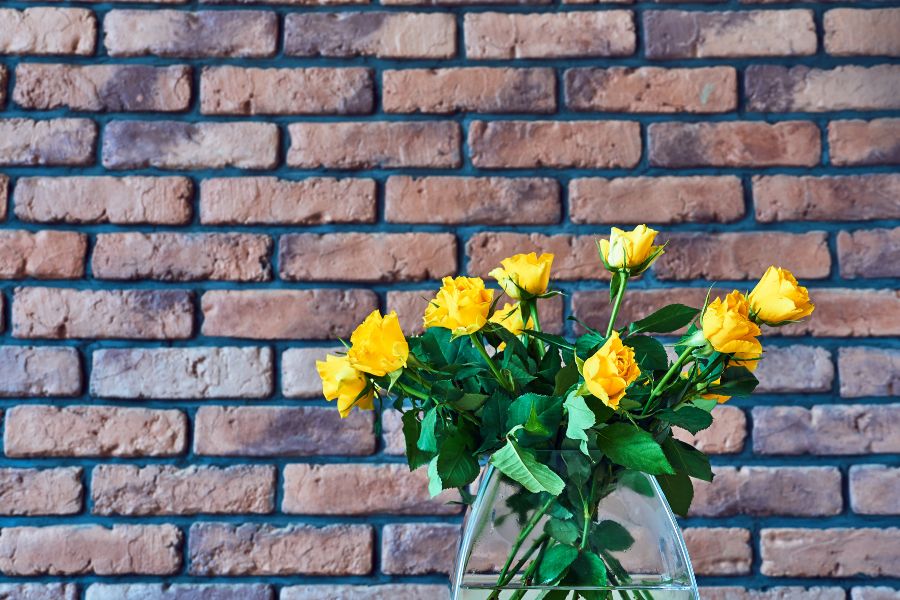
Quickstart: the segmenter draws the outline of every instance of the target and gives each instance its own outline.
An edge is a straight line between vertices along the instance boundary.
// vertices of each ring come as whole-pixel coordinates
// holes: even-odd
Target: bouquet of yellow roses
[[[427,468],[431,493],[457,487],[464,500],[472,500],[468,489],[486,461],[520,491],[510,501],[523,515],[524,528],[499,574],[489,598],[496,598],[516,577],[520,585],[624,583],[628,576],[604,548],[595,514],[598,504],[622,477],[635,470],[655,477],[676,513],[686,514],[693,496],[691,477],[711,481],[710,461],[703,453],[672,436],[676,427],[695,433],[712,425],[712,408],[734,396],[750,395],[758,383],[752,372],[763,355],[761,325],[777,327],[806,317],[814,310],[807,293],[787,270],[770,267],[750,294],[734,291],[723,298],[708,299],[701,307],[670,304],[635,322],[617,326],[617,316],[630,280],[643,274],[665,250],[654,243],[657,232],[643,225],[627,232],[614,228],[609,239],[598,240],[599,260],[612,274],[610,286],[611,318],[602,330],[581,323],[585,333],[573,341],[542,332],[536,303],[557,293],[549,287],[553,254],[520,254],[504,260],[491,274],[501,289],[499,294],[477,277],[447,277],[424,313],[424,335],[404,337],[395,312],[383,316],[376,310],[353,332],[347,352],[317,363],[326,399],[336,400],[342,417],[354,409],[382,409],[386,402],[401,413],[409,469]],[[554,517],[524,559],[514,561],[523,541],[543,517]],[[672,334],[687,329],[675,342],[673,357],[653,334]],[[569,452],[562,461],[557,451]]]

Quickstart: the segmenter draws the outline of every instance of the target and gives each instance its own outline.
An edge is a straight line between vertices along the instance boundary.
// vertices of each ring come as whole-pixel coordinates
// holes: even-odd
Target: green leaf
[[[691,406],[683,406],[677,410],[667,409],[658,412],[656,416],[660,419],[672,425],[686,430],[694,434],[711,426],[713,420],[711,414],[705,410]]]
[[[687,515],[689,509],[693,498],[693,486],[689,476],[683,473],[672,475],[658,475],[656,478],[660,485],[673,511],[678,515],[683,517]]]
[[[546,342],[561,349],[570,351],[574,349],[574,345],[564,338],[565,337],[532,330],[523,330],[523,333],[529,336]]]
[[[438,452],[438,446],[435,429],[437,424],[437,407],[433,407],[426,412],[421,424],[421,432],[417,444],[418,448],[424,452],[433,453]]]
[[[434,457],[429,463],[427,473],[429,479],[428,490],[431,497],[434,497],[440,494],[444,488],[438,470],[438,457]]]
[[[602,587],[607,585],[607,573],[606,566],[602,559],[596,555],[590,552],[582,552],[572,566],[572,569],[577,576],[575,583],[581,586],[590,587]],[[603,600],[607,592],[599,590],[579,590],[580,595],[588,600]]]
[[[536,379],[536,376],[532,373],[533,369],[524,363],[522,359],[517,355],[512,354],[508,355],[504,351],[503,371],[508,372],[511,376],[517,388],[523,388]]]
[[[671,304],[653,313],[647,317],[633,323],[629,327],[629,334],[635,334],[645,332],[665,333],[674,331],[690,324],[700,311],[698,309],[679,304]]]
[[[508,438],[506,445],[491,456],[490,461],[495,467],[507,476],[521,484],[532,493],[547,492],[554,496],[558,496],[565,487],[563,480],[547,466],[539,462],[531,452],[519,446],[512,438]]]
[[[692,404],[701,410],[708,412],[711,412],[715,407],[719,405],[718,400],[714,399],[695,398],[692,402]]]
[[[594,414],[595,418],[595,424],[601,424],[606,422],[615,415],[615,410],[607,406],[599,399],[593,396],[584,397],[585,402]]]
[[[528,420],[524,423],[523,428],[528,433],[541,437],[549,437],[552,432],[542,423],[535,403],[531,403],[531,411],[529,415]]]
[[[437,470],[443,485],[444,489],[463,487],[475,480],[479,472],[479,467],[478,463],[466,446],[469,436],[464,432],[456,431],[442,441],[437,463]]]
[[[605,339],[603,335],[594,331],[590,331],[576,339],[575,345],[576,355],[580,358],[585,360],[595,353],[598,347],[605,343]]]
[[[574,385],[578,382],[580,377],[577,366],[574,362],[570,362],[557,372],[555,379],[554,395],[559,396],[563,396]]]
[[[566,521],[556,518],[550,518],[545,527],[545,532],[560,543],[574,546],[581,533],[576,525],[571,521]]]
[[[600,430],[597,434],[597,443],[599,447],[614,463],[650,474],[670,474],[674,472],[660,446],[649,433],[630,424],[624,423],[615,423]]]
[[[644,473],[632,470],[630,470],[623,473],[620,477],[620,483],[626,487],[641,495],[648,497],[653,497],[655,493],[654,489],[647,478]]]
[[[584,398],[574,393],[568,395],[564,403],[564,407],[568,414],[568,422],[566,432],[566,436],[570,439],[582,441],[582,451],[587,455],[586,446],[588,439],[586,431],[596,423],[595,415],[585,402]]]
[[[546,439],[558,430],[562,417],[562,404],[559,398],[530,393],[521,396],[512,402],[509,408],[506,423],[506,430],[509,431],[517,426],[522,425],[527,433],[539,439]],[[540,424],[540,428],[535,427],[535,420]]]
[[[488,396],[484,394],[474,393],[464,393],[460,398],[451,402],[452,405],[459,410],[474,411],[478,410],[487,400]]]
[[[538,569],[538,579],[541,584],[551,584],[556,582],[572,564],[578,556],[578,550],[572,546],[564,545],[553,545],[545,554]]]
[[[571,452],[563,452],[561,455],[562,459],[566,466],[566,479],[580,487],[585,485],[591,477],[592,466],[589,458],[582,454]]]
[[[615,521],[609,520],[605,520],[593,526],[590,536],[592,547],[609,551],[626,551],[633,545],[634,539],[625,527]]]
[[[481,429],[482,445],[478,450],[481,452],[486,451],[496,446],[505,435],[508,430],[505,426],[505,419],[511,400],[500,392],[496,392],[486,402],[481,411]]]
[[[648,336],[632,336],[624,339],[624,344],[632,348],[635,353],[635,360],[638,364],[642,372],[658,370],[666,370],[668,367],[669,359],[664,347],[660,342]]]
[[[728,368],[723,372],[720,385],[709,388],[708,392],[713,394],[738,397],[751,395],[759,383],[755,376],[745,367],[741,366],[734,366]]]
[[[418,411],[414,410],[409,410],[402,415],[403,430],[407,460],[411,471],[416,469],[429,462],[431,457],[428,453],[424,452],[418,448],[417,443],[420,437],[421,426],[418,417]]]
[[[662,444],[663,451],[670,462],[679,473],[684,473],[690,476],[706,481],[712,481],[713,477],[709,459],[706,455],[693,447],[670,436]]]

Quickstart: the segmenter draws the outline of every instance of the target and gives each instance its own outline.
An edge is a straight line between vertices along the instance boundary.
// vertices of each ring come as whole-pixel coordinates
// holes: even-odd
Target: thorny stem
[[[621,304],[627,285],[628,279],[627,274],[621,281],[619,289],[616,295],[609,323],[607,328],[605,337],[609,338],[614,328],[615,322],[620,309]]]

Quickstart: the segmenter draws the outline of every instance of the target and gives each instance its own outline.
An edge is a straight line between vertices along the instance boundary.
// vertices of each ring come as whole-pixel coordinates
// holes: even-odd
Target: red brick
[[[205,406],[198,409],[195,419],[194,452],[199,455],[220,456],[303,456],[336,455],[361,456],[373,454],[376,446],[373,428],[373,414],[369,412],[355,411],[347,419],[341,419],[336,407],[293,407]]]
[[[11,600],[76,600],[78,597],[78,589],[76,584],[37,584],[27,583],[23,584],[8,583],[4,584],[0,584],[0,598],[4,595]]]
[[[282,575],[367,575],[372,571],[374,537],[372,528],[367,525],[332,525],[324,527],[315,527],[307,525],[291,525],[279,528],[270,525],[256,524],[233,525],[221,523],[196,523],[190,528],[189,549],[190,573],[194,575],[217,576]]]
[[[830,122],[828,126],[828,139],[830,159],[831,164],[843,166],[858,165],[900,164],[900,119],[883,118],[868,120],[842,120]]]
[[[35,7],[23,10],[7,9],[0,9],[0,53],[23,55],[79,55],[86,56],[94,53],[97,34],[96,20],[92,11],[80,8]]]
[[[553,70],[548,68],[517,69],[509,68],[469,67],[463,68],[386,70],[383,75],[383,104],[385,112],[396,113],[435,113],[444,114],[462,111],[496,113],[508,112],[517,113],[550,113],[556,110],[555,77]]]
[[[279,248],[280,275],[282,279],[299,281],[324,281],[329,280],[358,282],[375,281],[417,281],[427,279],[438,279],[456,273],[456,237],[449,233],[408,233],[404,234],[382,233],[369,234],[359,233],[333,233],[329,234],[294,234],[281,236]]]
[[[102,279],[126,280],[149,279],[168,281],[220,280],[225,281],[268,281],[271,277],[269,258],[272,243],[268,236],[252,234],[204,233],[183,234],[177,233],[110,233],[97,235],[92,261],[92,270],[95,277]]]
[[[814,316],[799,323],[774,330],[767,330],[769,334],[802,335],[810,334],[825,337],[875,337],[900,335],[900,292],[887,289],[814,289],[812,298],[816,306]]]
[[[202,299],[202,308],[204,316],[202,331],[203,335],[257,339],[332,339],[349,336],[359,323],[378,306],[376,295],[368,290],[320,290],[217,290],[205,292]]]
[[[712,426],[693,435],[686,431],[679,428],[674,430],[675,437],[690,444],[702,452],[709,454],[733,454],[740,453],[744,448],[747,432],[747,421],[745,413],[739,408],[734,406],[720,405],[714,409]]]
[[[839,220],[862,220],[900,218],[900,204],[896,200],[900,191],[900,174],[871,174],[823,177],[779,175],[769,176],[757,176],[753,178],[753,191],[757,219],[764,223],[795,220],[812,221]]]
[[[420,584],[400,584],[370,585],[304,585],[281,588],[280,600],[382,600],[388,598],[392,600],[449,600],[449,586],[437,584],[432,585]]]
[[[824,38],[824,46],[827,53],[838,56],[867,56],[871,55],[900,56],[900,38],[897,34],[900,29],[900,8],[867,9],[839,8],[827,11],[823,16]]]
[[[270,586],[261,584],[139,584],[113,584],[93,583],[87,589],[85,600],[250,600],[274,600],[275,596]]]
[[[10,409],[6,414],[4,444],[5,454],[10,457],[87,457],[94,456],[127,457],[154,456],[174,456],[182,453],[186,446],[187,422],[183,413],[176,410],[156,410],[93,405],[89,406],[59,407],[44,405],[20,405]]]
[[[86,166],[94,163],[94,153],[97,136],[97,128],[93,121],[82,119],[60,119],[38,120],[18,118],[0,119],[0,166]]]
[[[387,180],[385,195],[385,219],[391,222],[408,223],[470,224],[551,224],[560,222],[560,185],[553,179],[541,178],[469,177],[433,176],[424,177],[393,176]]]
[[[382,412],[382,423],[383,433],[382,437],[384,446],[383,450],[385,454],[393,456],[401,456],[405,454],[405,439],[402,429],[403,425],[400,413],[391,409],[388,409]]]
[[[663,306],[675,303],[701,308],[708,292],[706,287],[690,288],[644,289],[631,289],[625,294],[617,320],[617,327],[648,316]],[[573,295],[573,314],[591,327],[605,328],[611,313],[608,291],[576,291]],[[711,297],[722,296],[728,293],[727,289],[715,288],[710,293]],[[576,329],[580,332],[580,326]]]
[[[753,447],[756,454],[815,455],[848,455],[894,453],[900,452],[900,439],[895,433],[900,423],[900,405],[856,405],[815,406],[810,409],[794,406],[766,407],[758,406],[753,409]]]
[[[201,112],[205,114],[244,115],[271,114],[369,114],[374,105],[372,70],[364,68],[341,68],[269,69],[223,66],[203,68],[201,82]]]
[[[93,514],[137,516],[146,515],[190,515],[203,513],[222,514],[270,513],[274,510],[275,476],[274,467],[237,465],[228,467],[196,466],[181,469],[168,465],[150,465],[142,467],[134,465],[98,465],[92,471]]]
[[[100,224],[104,223],[123,224],[185,225],[190,221],[192,210],[191,206],[192,184],[190,179],[181,177],[24,177],[17,180],[14,196],[16,217],[24,221],[46,223]]]
[[[883,465],[855,465],[850,468],[850,502],[853,511],[858,514],[881,515],[900,515],[900,468],[890,467]]]
[[[282,370],[281,374],[282,392],[285,397],[292,398],[314,398],[321,399],[323,394],[322,383],[317,371],[315,362],[322,360],[328,354],[344,353],[347,349],[342,345],[337,346],[290,348],[283,352],[281,360]]]
[[[815,166],[820,162],[821,148],[820,131],[813,122],[785,121],[772,124],[760,122],[682,123],[654,123],[649,126],[649,160],[652,165],[664,167],[702,167],[707,166],[730,167],[801,166]]]
[[[800,587],[772,587],[766,590],[752,590],[736,587],[712,587],[704,586],[700,588],[701,599],[706,600],[846,600],[846,594],[842,588],[834,587],[827,588],[821,587],[804,588]]]
[[[67,515],[79,513],[82,507],[83,487],[81,480],[82,469],[77,467],[32,469],[0,468],[0,515]],[[0,598],[4,594],[0,589]]]
[[[644,34],[646,38],[646,56],[651,59],[706,58],[733,58],[759,56],[794,56],[815,54],[817,46],[816,28],[811,10],[797,10],[720,12],[664,10],[644,12]]]
[[[571,220],[576,223],[597,223],[618,225],[628,223],[734,222],[740,219],[745,213],[742,187],[740,179],[734,176],[690,176],[686,177],[648,177],[580,178],[573,179],[569,185],[569,211]]]
[[[838,365],[840,373],[841,397],[889,396],[900,396],[900,351],[893,349],[885,348],[848,347],[839,349]]]
[[[566,103],[569,108],[578,111],[654,113],[716,113],[732,111],[737,107],[737,76],[734,67],[716,67],[685,69],[670,69],[655,67],[632,68],[628,67],[598,68],[569,68],[565,74]]]
[[[155,9],[151,10],[113,10],[106,14],[103,25],[105,46],[110,56],[204,57],[267,57],[275,55],[278,31],[277,16],[274,12],[254,11],[205,11],[193,12]]]
[[[687,528],[683,533],[694,571],[699,575],[733,575],[750,574],[753,554],[750,542],[750,533],[748,529],[734,528]]]
[[[764,575],[775,577],[850,577],[862,575],[867,576],[896,577],[900,572],[900,528],[862,528],[858,529],[842,528],[818,529],[788,528],[762,529],[760,543],[762,560],[761,571]]]
[[[82,379],[79,354],[75,348],[12,346],[0,346],[0,397],[31,396],[74,396],[80,394],[82,387]]]
[[[826,348],[802,345],[764,347],[764,354],[755,374],[760,383],[756,389],[757,393],[798,393],[831,392],[835,371],[830,352]]]
[[[156,67],[147,65],[74,65],[52,64],[20,64],[16,69],[16,84],[12,99],[23,108],[43,110],[62,108],[81,111],[141,111],[174,112],[187,110],[191,96],[191,69],[185,66]]]
[[[464,20],[467,59],[512,59],[629,56],[635,52],[636,38],[632,12],[624,10],[532,14],[498,13],[497,12],[467,13]]]
[[[373,56],[378,58],[421,59],[452,58],[456,53],[456,21],[454,15],[437,13],[367,12],[346,12],[342,13],[293,13],[286,16],[284,51],[287,56],[334,57]]]
[[[373,179],[316,177],[297,181],[266,177],[206,179],[201,183],[200,206],[200,219],[202,223],[214,225],[312,225],[336,223],[373,223],[376,217],[376,185]]]
[[[847,279],[858,278],[900,277],[900,228],[885,229],[860,230],[852,232],[842,231],[838,234],[837,241],[838,254],[841,276]]]
[[[85,256],[87,252],[87,238],[82,234],[73,232],[53,231],[46,230],[35,233],[22,230],[0,230],[0,280],[29,278],[44,279],[75,279],[83,276]]]
[[[388,524],[383,529],[381,553],[382,557],[381,571],[387,574],[400,575],[449,574],[455,560],[461,528],[453,524],[423,524]]]
[[[633,122],[617,121],[475,121],[469,127],[468,141],[473,164],[482,168],[523,168],[540,167],[563,168],[600,168],[635,167],[641,158],[640,124]]]
[[[371,122],[334,123],[296,123],[289,125],[291,144],[287,156],[287,164],[292,167],[311,169],[321,168],[354,169],[377,168],[418,167],[448,168],[460,166],[461,135],[459,125],[450,121],[418,122]]]
[[[817,112],[847,110],[884,110],[900,108],[900,101],[896,94],[900,81],[900,65],[881,65],[870,67],[847,65],[829,69],[821,69],[799,66],[789,68],[775,65],[757,65],[746,68],[744,88],[748,110],[763,112]]]
[[[13,336],[22,338],[68,339],[77,338],[182,339],[191,337],[193,330],[193,305],[191,292],[162,290],[83,290],[29,287],[15,289],[12,313]]]
[[[608,278],[608,274],[605,270],[597,254],[595,237],[587,235],[577,236],[562,234],[552,235],[503,232],[483,232],[474,234],[466,245],[466,253],[469,258],[468,271],[470,275],[487,278],[490,271],[500,265],[500,261],[516,253],[553,253],[555,256],[550,279],[561,281]]]

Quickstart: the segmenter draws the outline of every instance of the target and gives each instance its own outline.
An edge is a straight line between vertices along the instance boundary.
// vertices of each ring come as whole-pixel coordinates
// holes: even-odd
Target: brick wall
[[[883,600],[900,598],[900,298],[900,1],[779,2],[775,0],[615,3],[471,0],[308,0],[147,0],[141,4],[14,0],[0,6],[0,398],[4,434],[0,476],[0,597],[35,600],[207,600],[440,599],[458,531],[458,509],[427,497],[423,475],[404,468],[396,418],[376,440],[370,413],[344,420],[319,397],[312,362],[375,307],[399,310],[407,333],[418,329],[425,296],[445,274],[485,274],[505,255],[530,249],[556,252],[555,277],[568,296],[545,305],[550,330],[573,332],[567,315],[601,323],[609,307],[592,240],[612,224],[655,222],[673,243],[654,271],[637,284],[623,311],[638,316],[665,301],[700,302],[707,286],[747,288],[771,261],[791,269],[813,289],[815,317],[768,341],[756,397],[719,407],[715,426],[696,440],[717,463],[717,482],[701,488],[685,533],[708,600]]]

